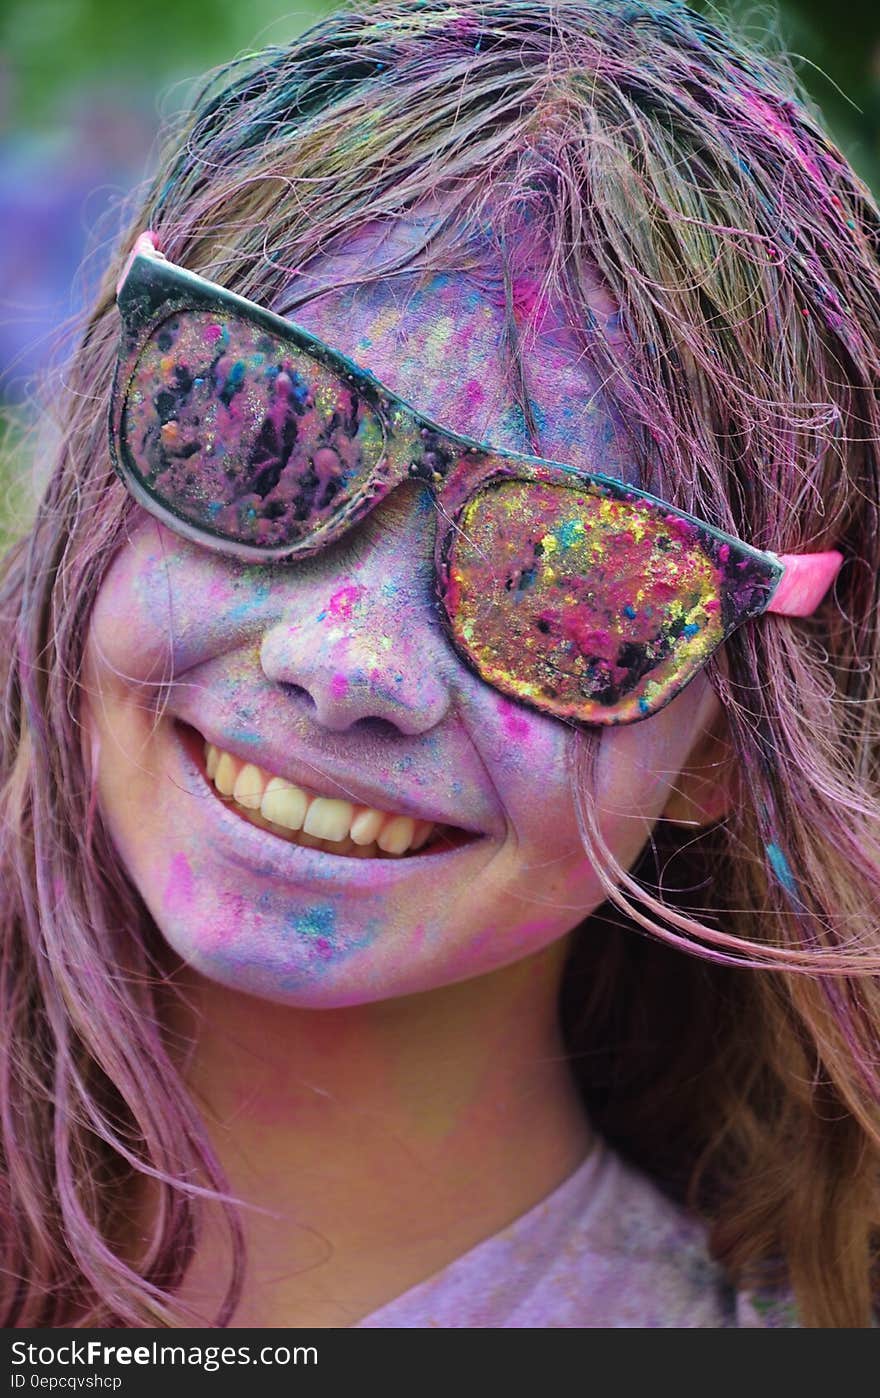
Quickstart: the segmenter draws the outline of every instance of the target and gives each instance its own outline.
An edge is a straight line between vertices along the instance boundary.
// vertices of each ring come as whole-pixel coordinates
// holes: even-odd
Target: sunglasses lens
[[[368,481],[385,448],[381,420],[354,387],[308,355],[246,320],[189,310],[164,320],[153,332],[140,355],[128,385],[121,418],[120,447],[125,467],[156,502],[171,514],[206,534],[254,548],[276,549],[314,535],[326,521],[337,518]]]
[[[488,484],[465,503],[452,534],[445,605],[454,642],[489,684],[556,716],[596,724],[630,723],[658,710],[686,684],[725,638],[722,616],[723,571],[701,548],[696,527],[655,505],[543,482],[506,479]]]

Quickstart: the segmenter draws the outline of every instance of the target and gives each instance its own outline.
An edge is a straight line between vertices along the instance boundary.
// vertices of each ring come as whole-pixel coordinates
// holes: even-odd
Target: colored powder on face
[[[271,592],[271,585],[269,581],[253,579],[248,583],[243,599],[228,611],[228,619],[232,622],[239,622],[245,619],[267,601]]]
[[[310,942],[318,956],[328,960],[335,952],[336,912],[331,904],[323,904],[297,914],[292,927],[298,937],[303,938]]]
[[[454,322],[448,317],[440,317],[428,330],[423,341],[423,346],[426,362],[438,364],[444,360],[449,342],[455,331]]]
[[[344,674],[338,673],[331,678],[330,689],[331,694],[334,699],[344,698],[347,693],[349,686],[349,682],[347,678]]]
[[[528,738],[530,734],[530,726],[524,714],[513,704],[501,698],[497,703],[496,708],[502,722],[504,730],[508,737],[515,741]]]
[[[191,867],[185,855],[179,852],[172,859],[164,891],[164,903],[169,910],[178,911],[188,908],[191,903],[193,894],[193,879]]]
[[[261,914],[258,920],[261,946],[240,943],[230,948],[233,958],[229,964],[229,974],[235,984],[241,984],[244,975],[252,985],[255,978],[273,990],[291,991],[308,984],[311,977],[328,972],[353,955],[370,946],[382,930],[383,924],[378,918],[370,918],[358,932],[345,925],[345,911],[329,902],[291,909],[285,898],[283,907],[278,906],[273,896],[268,894],[258,899]],[[274,941],[279,927],[284,929],[284,942],[279,945]],[[236,924],[239,928],[248,920],[244,913]]]
[[[327,610],[331,616],[345,620],[350,619],[353,606],[366,590],[358,585],[348,585],[335,593],[330,599]]]
[[[224,606],[228,603],[231,593],[231,588],[227,578],[220,576],[212,579],[208,589],[208,600],[212,605],[217,607]]]
[[[511,404],[505,409],[501,421],[501,429],[505,437],[516,440],[522,450],[528,442],[528,429],[522,407],[518,404]]]

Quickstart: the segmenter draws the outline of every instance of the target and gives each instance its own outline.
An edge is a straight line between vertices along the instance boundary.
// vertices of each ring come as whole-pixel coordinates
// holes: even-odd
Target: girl
[[[871,1326],[875,1312],[878,1208],[878,490],[880,287],[877,208],[799,99],[785,65],[757,56],[681,5],[578,0],[387,0],[325,20],[297,42],[232,65],[210,81],[172,144],[112,265],[65,384],[57,454],[33,524],[6,557],[2,594],[4,1276],[7,1325]]]

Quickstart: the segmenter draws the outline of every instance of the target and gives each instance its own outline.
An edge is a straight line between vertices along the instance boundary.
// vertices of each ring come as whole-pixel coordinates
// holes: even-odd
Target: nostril
[[[352,727],[357,730],[379,738],[400,737],[400,728],[391,721],[375,715],[367,715],[356,720]]]
[[[346,728],[370,735],[379,739],[399,738],[401,731],[400,726],[391,720],[375,714],[367,714],[352,719],[344,724]],[[322,705],[316,702],[313,696],[306,687],[287,681],[277,681],[278,685],[287,697],[301,703],[308,711],[315,711],[317,722],[322,721]],[[323,720],[328,721],[330,717],[329,712],[323,715]]]
[[[279,687],[288,697],[302,699],[309,706],[314,707],[314,702],[308,690],[304,687],[295,683],[284,681],[276,681]]]

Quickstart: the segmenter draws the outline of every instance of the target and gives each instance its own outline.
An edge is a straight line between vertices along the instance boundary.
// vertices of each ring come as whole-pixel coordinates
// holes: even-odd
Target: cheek
[[[640,723],[610,728],[603,733],[596,768],[596,788],[602,832],[623,866],[630,867],[640,852],[688,760],[689,753],[717,708],[718,702],[705,676],[699,674],[691,684],[657,715]]]
[[[87,659],[102,686],[117,694],[133,684],[160,684],[202,659],[212,643],[210,618],[218,618],[230,607],[234,582],[212,555],[184,543],[155,521],[145,519],[115,556],[97,596],[89,628]]]
[[[597,743],[594,791],[585,793],[595,804],[601,829],[618,857],[638,854],[654,820],[658,817],[714,697],[699,678],[661,713],[641,723],[601,729],[584,736],[562,723],[545,717],[499,696],[493,702],[494,722],[480,724],[476,742],[519,844],[539,848],[549,857],[580,844],[576,810],[577,753],[580,743]]]
[[[159,586],[158,570],[152,566],[152,559],[142,557],[142,549],[130,544],[122,549],[113,561],[97,596],[90,623],[86,650],[87,670],[101,682],[117,680],[122,683],[129,678],[147,678],[160,672],[169,652],[169,625],[172,610],[166,586]]]
[[[95,670],[109,683],[127,681],[161,684],[225,650],[241,644],[243,634],[264,624],[273,609],[272,581],[266,570],[238,565],[180,539],[154,520],[145,519],[114,559],[99,592],[92,615],[88,647]]]

